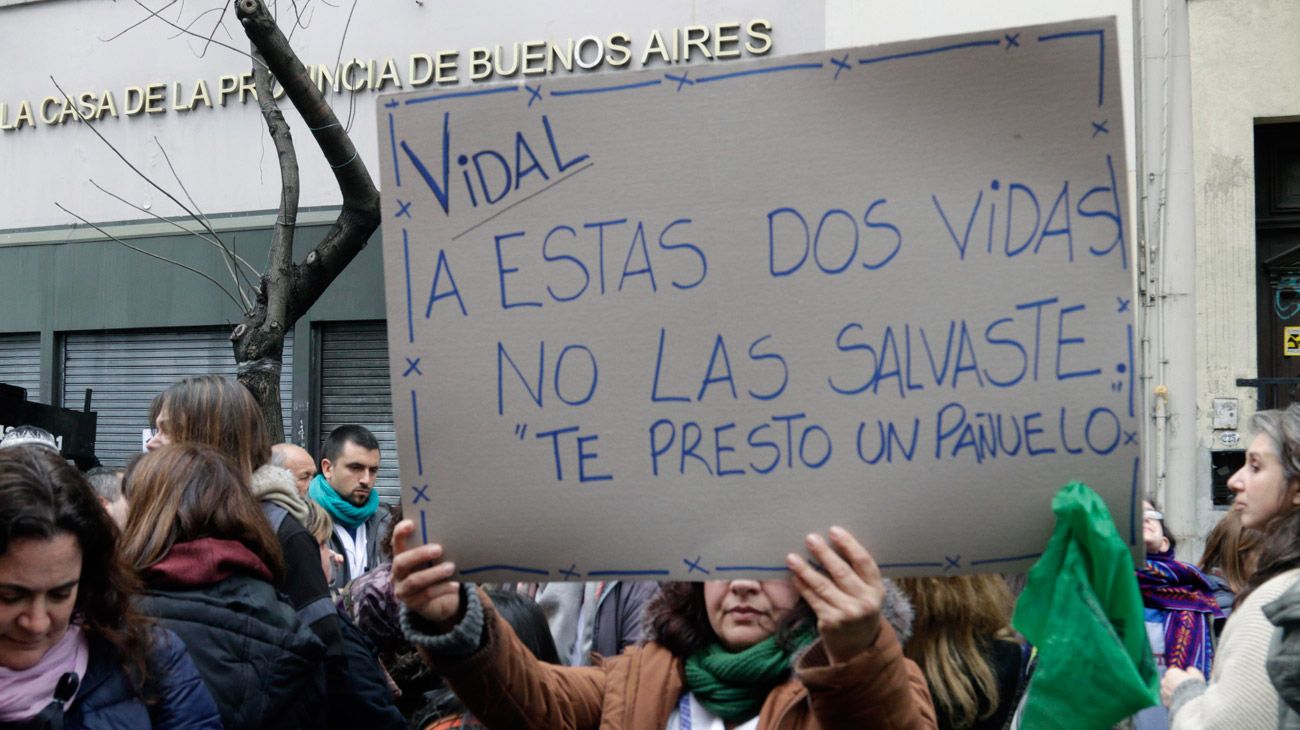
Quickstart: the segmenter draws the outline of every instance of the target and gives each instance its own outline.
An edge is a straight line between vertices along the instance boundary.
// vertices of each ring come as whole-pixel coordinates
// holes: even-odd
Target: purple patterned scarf
[[[1146,563],[1136,572],[1145,607],[1161,610],[1164,616],[1166,666],[1183,668],[1196,667],[1208,678],[1213,657],[1213,648],[1210,640],[1212,619],[1222,615],[1206,577],[1194,566],[1177,561],[1171,552],[1148,554]]]

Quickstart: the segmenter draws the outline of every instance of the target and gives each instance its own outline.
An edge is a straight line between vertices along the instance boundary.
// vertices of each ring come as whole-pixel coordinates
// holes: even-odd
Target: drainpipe
[[[1154,496],[1163,508],[1169,504],[1166,489],[1167,420],[1168,387],[1162,384],[1154,388],[1154,433],[1155,481]]]

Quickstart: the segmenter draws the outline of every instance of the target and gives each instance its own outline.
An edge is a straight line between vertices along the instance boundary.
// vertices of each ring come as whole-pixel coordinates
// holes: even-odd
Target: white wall
[[[773,22],[774,55],[821,50],[826,35],[822,0],[665,0],[652,3],[563,0],[542,3],[502,0],[405,0],[398,2],[358,2],[342,45],[342,58],[395,58],[404,71],[409,54],[531,41],[603,36],[620,31],[632,36],[634,50],[653,30],[763,18]],[[182,80],[187,87],[203,77],[214,89],[219,75],[244,72],[251,63],[236,50],[212,47],[155,19],[126,30],[148,16],[138,3],[95,0],[52,0],[0,9],[0,68],[5,69],[0,102],[8,104],[11,126],[19,102],[57,95],[51,76],[69,93],[112,89],[119,99],[125,87]],[[254,103],[101,120],[96,127],[146,173],[176,189],[155,139],[165,148],[199,206],[208,213],[274,209],[278,202],[278,169]],[[70,225],[73,219],[53,206],[56,199],[94,222],[145,218],[90,186],[90,178],[153,212],[173,216],[180,211],[137,178],[84,125],[38,126],[0,134],[0,230]],[[312,11],[304,28],[295,29],[292,42],[306,63],[335,63],[353,2],[306,4]],[[296,116],[286,110],[299,142],[303,206],[337,205],[340,199],[330,173]],[[377,173],[374,92],[357,93],[352,135],[373,174]],[[163,15],[206,33],[218,16],[204,11],[222,7],[223,0],[172,4]],[[248,45],[225,0],[226,18],[216,38],[243,51]],[[332,96],[336,110],[346,123],[350,95]]]
[[[1236,378],[1257,376],[1256,271],[1254,128],[1256,120],[1300,115],[1300,5],[1290,0],[1193,0],[1189,2],[1196,225],[1196,359],[1201,378],[1196,426],[1204,473],[1208,475],[1208,452],[1212,445],[1210,407],[1212,397],[1240,398],[1242,436],[1255,405],[1255,390],[1235,387]],[[1205,508],[1200,527],[1206,531],[1218,515]],[[1203,501],[1208,507],[1208,476]]]

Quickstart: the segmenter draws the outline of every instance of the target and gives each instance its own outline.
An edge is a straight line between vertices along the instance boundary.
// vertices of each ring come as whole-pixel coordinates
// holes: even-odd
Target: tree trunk
[[[259,305],[252,315],[234,329],[230,338],[234,346],[237,366],[237,378],[254,396],[260,407],[265,420],[269,438],[273,444],[285,441],[282,401],[280,395],[280,383],[285,329],[265,321],[264,308]],[[257,318],[258,311],[263,313],[262,324],[252,324]]]
[[[368,242],[380,221],[379,193],[358,152],[317,86],[312,81],[262,0],[233,0],[236,11],[253,48],[255,86],[260,107],[278,154],[282,193],[266,271],[260,283],[257,302],[231,334],[239,380],[253,393],[262,409],[270,436],[275,444],[285,440],[279,387],[284,336]],[[299,173],[291,135],[271,91],[271,76],[277,80],[311,132],[332,169],[344,201],[337,220],[318,245],[298,264],[293,263],[292,250],[298,205]]]

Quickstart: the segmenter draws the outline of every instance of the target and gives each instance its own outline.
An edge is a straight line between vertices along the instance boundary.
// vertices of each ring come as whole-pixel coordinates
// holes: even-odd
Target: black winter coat
[[[325,705],[324,646],[309,628],[297,620],[293,608],[279,599],[273,585],[254,577],[238,574],[211,586],[190,590],[147,590],[138,601],[142,611],[159,619],[161,624],[181,637],[216,702],[226,730],[273,728],[316,730],[324,726]]]
[[[374,646],[364,634],[340,611],[339,618],[346,665],[343,672],[335,671],[332,676],[347,678],[342,686],[330,685],[330,714],[328,727],[343,730],[405,730],[408,724],[398,709],[385,678],[384,671],[377,658]]]

